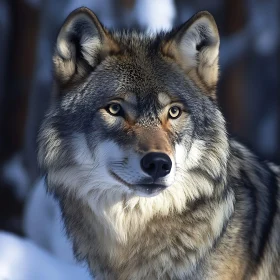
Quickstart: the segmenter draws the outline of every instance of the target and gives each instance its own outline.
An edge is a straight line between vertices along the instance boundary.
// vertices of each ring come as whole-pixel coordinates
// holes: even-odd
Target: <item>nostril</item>
[[[163,164],[162,169],[165,171],[170,171],[170,166],[167,164]]]

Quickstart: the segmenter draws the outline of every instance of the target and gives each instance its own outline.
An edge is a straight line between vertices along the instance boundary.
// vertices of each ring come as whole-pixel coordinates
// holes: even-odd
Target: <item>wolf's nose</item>
[[[152,152],[147,154],[141,159],[141,167],[144,172],[148,174],[152,177],[155,182],[158,178],[163,177],[170,173],[172,165],[172,161],[168,155],[163,153]]]

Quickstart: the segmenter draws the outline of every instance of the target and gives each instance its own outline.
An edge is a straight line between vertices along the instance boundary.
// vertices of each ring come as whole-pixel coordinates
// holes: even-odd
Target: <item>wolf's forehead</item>
[[[126,98],[129,102],[134,103],[138,102],[145,103],[153,101],[157,101],[161,105],[165,105],[170,103],[171,97],[169,96],[173,95],[164,84],[161,76],[157,75],[156,70],[149,65],[138,67],[138,65],[133,66],[129,64],[128,68],[121,69],[116,77],[118,86],[116,90],[115,94],[120,94],[125,93]]]
[[[128,92],[123,94],[122,96],[126,103],[135,107],[139,105],[144,103],[149,104],[151,105],[156,103],[162,107],[166,106],[171,103],[171,98],[169,94],[164,92],[144,92],[144,90],[141,94],[141,92],[136,93],[134,92]]]
[[[135,94],[131,92],[127,93],[124,93],[123,95],[124,99],[126,102],[127,103],[130,105],[135,106],[133,107],[137,106],[138,103],[136,94]]]

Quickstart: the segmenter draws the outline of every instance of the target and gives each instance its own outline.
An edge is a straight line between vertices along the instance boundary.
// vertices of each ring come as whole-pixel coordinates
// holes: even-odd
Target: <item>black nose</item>
[[[154,181],[161,177],[163,177],[170,173],[172,165],[172,161],[168,155],[163,153],[152,152],[147,154],[141,159],[141,167],[143,171],[151,176],[154,180]]]

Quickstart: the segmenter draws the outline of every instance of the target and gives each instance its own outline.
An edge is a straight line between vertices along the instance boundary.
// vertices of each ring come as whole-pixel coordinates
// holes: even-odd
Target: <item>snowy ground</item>
[[[31,241],[26,239],[20,238],[12,234],[4,232],[0,232],[0,280],[40,280],[78,280],[87,280],[91,279],[86,269],[77,265],[68,263],[54,256],[37,246]]]
[[[59,207],[52,197],[46,194],[44,180],[40,179],[35,185],[27,201],[24,216],[23,227],[27,238],[22,238],[7,232],[0,232],[0,280],[72,280],[70,279],[89,280],[91,278],[85,266],[80,265],[75,262],[70,243],[65,234],[60,216]],[[19,165],[13,167],[15,174]]]

